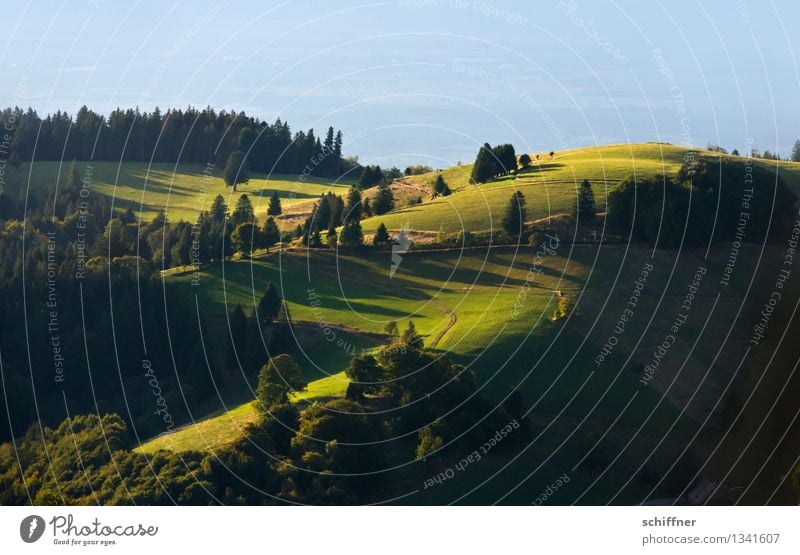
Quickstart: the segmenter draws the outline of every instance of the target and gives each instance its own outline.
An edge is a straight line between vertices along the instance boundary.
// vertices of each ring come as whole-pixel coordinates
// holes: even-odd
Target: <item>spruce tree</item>
[[[280,231],[273,217],[268,217],[261,232],[261,244],[269,253],[269,249],[277,243],[280,239]]]
[[[378,191],[372,203],[372,209],[375,215],[381,215],[391,211],[394,207],[394,197],[389,184],[383,183],[378,186]]]
[[[361,220],[362,204],[362,197],[360,191],[357,187],[351,187],[350,191],[348,192],[347,201],[344,211],[344,221],[356,220]]]
[[[282,210],[281,201],[277,191],[275,191],[270,198],[267,214],[271,216],[277,216],[282,214]]]
[[[384,223],[382,221],[379,225],[373,238],[373,246],[380,248],[384,247],[390,243],[390,237],[388,231]]]
[[[236,226],[243,223],[255,223],[255,215],[253,206],[247,194],[243,194],[239,198],[230,219],[231,221],[231,225]]]
[[[241,151],[232,151],[227,160],[224,170],[224,178],[226,185],[232,187],[235,192],[238,184],[243,184],[249,182],[249,172],[245,162],[245,154]]]
[[[422,338],[417,332],[413,321],[409,321],[408,327],[403,333],[401,337],[401,343],[411,350],[421,350],[424,345]]]
[[[433,190],[436,196],[447,196],[451,194],[449,187],[444,179],[441,174],[438,174],[434,183]]]
[[[791,161],[796,162],[800,162],[800,140],[799,140],[794,143],[793,148],[791,154]]]
[[[341,246],[347,248],[357,248],[363,245],[363,231],[359,220],[352,219],[354,220],[347,220],[342,229],[340,241]]]
[[[224,221],[227,216],[228,212],[228,208],[222,195],[217,195],[213,201],[209,212],[211,217],[214,222],[221,223]]]
[[[574,205],[572,214],[577,222],[588,222],[594,219],[595,215],[595,200],[593,191],[590,183],[588,180],[584,180],[579,189],[575,205]]]
[[[497,174],[495,157],[493,153],[492,148],[489,143],[485,143],[480,149],[473,167],[471,175],[471,183],[476,184],[484,183],[490,180]]]
[[[279,313],[282,301],[277,289],[272,281],[269,281],[264,293],[261,298],[258,305],[258,318],[261,323],[271,323]]]
[[[373,170],[372,166],[367,165],[363,167],[362,171],[357,182],[357,186],[361,189],[365,189],[370,187],[375,184],[375,179]]]
[[[524,228],[524,224],[526,219],[526,201],[522,191],[516,191],[511,197],[502,222],[503,229],[509,236],[519,236]]]

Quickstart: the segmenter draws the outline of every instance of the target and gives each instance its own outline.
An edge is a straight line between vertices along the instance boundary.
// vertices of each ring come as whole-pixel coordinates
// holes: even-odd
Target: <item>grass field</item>
[[[721,290],[712,276],[683,332],[685,339],[674,348],[676,369],[682,361],[681,378],[671,385],[674,369],[651,387],[641,389],[639,364],[645,364],[673,321],[692,275],[704,253],[660,251],[653,260],[650,249],[560,245],[556,256],[545,256],[532,280],[530,272],[535,254],[530,248],[503,248],[406,254],[393,278],[389,278],[389,255],[377,252],[341,256],[323,252],[285,252],[258,260],[227,262],[203,270],[200,288],[193,288],[187,276],[172,277],[182,294],[196,294],[207,312],[222,314],[234,304],[251,304],[269,279],[280,284],[297,328],[300,347],[297,357],[312,382],[298,400],[343,395],[347,383],[341,372],[354,352],[349,346],[357,342],[358,330],[377,334],[388,320],[396,320],[402,330],[412,319],[428,342],[446,328],[436,349],[477,371],[484,396],[499,401],[516,388],[536,406],[533,413],[543,419],[558,415],[562,422],[587,418],[586,430],[598,429],[618,417],[622,406],[631,403],[617,423],[623,431],[638,425],[643,415],[649,415],[647,438],[673,425],[684,433],[708,414],[708,407],[695,401],[678,417],[697,381],[697,373],[705,370],[725,339],[722,333],[702,330],[706,318],[715,317],[730,322],[739,306],[752,268],[744,267],[731,288]],[[154,439],[140,449],[150,452],[159,448],[186,449],[215,449],[239,436],[243,424],[256,417],[250,402],[240,402],[231,410],[174,433]],[[618,311],[644,263],[652,262],[656,268],[641,299],[630,339],[623,336],[613,356],[599,370],[593,361],[619,316]],[[705,382],[703,391],[720,389],[733,360],[741,354],[735,345],[722,353],[719,366]],[[551,321],[558,301],[556,290],[578,299],[577,312],[567,321]],[[319,322],[348,337],[344,348],[337,348],[327,341]],[[727,253],[721,249],[711,252],[708,272],[718,275]],[[737,327],[729,340],[736,344],[746,331]],[[308,289],[314,289],[319,306],[309,304]],[[705,340],[693,349],[691,339],[703,334]],[[451,328],[449,311],[458,317]],[[378,341],[360,348],[373,349]]]
[[[468,184],[472,164],[465,164],[426,174],[403,178],[406,184],[429,189],[438,173],[442,174],[455,194],[362,221],[364,231],[370,233],[382,222],[395,231],[407,224],[413,231],[480,231],[498,227],[511,193],[518,188],[526,195],[529,221],[571,211],[578,185],[586,178],[592,182],[599,210],[603,209],[607,190],[630,175],[649,176],[664,172],[675,174],[691,152],[703,157],[731,156],[667,144],[647,143],[582,148],[557,152],[553,158],[542,152],[531,166],[518,174],[477,186]],[[163,208],[172,221],[194,221],[201,210],[206,210],[216,194],[222,194],[231,208],[242,193],[250,195],[260,219],[265,216],[268,200],[274,190],[279,193],[286,213],[307,214],[318,195],[330,191],[344,197],[353,181],[334,182],[318,177],[301,183],[295,175],[275,175],[253,174],[249,183],[238,187],[237,193],[225,186],[220,168],[189,164],[163,164],[92,162],[89,174],[86,162],[77,162],[81,175],[90,177],[93,191],[115,198],[115,207],[123,211],[129,207],[147,221]],[[29,182],[34,190],[64,185],[70,162],[35,162],[8,171],[7,178],[9,192],[23,198]],[[800,193],[800,163],[757,160],[753,163],[779,169],[789,185]]]
[[[515,176],[506,177],[486,184],[469,185],[472,164],[467,164],[404,179],[410,183],[429,188],[440,172],[455,194],[417,206],[402,208],[391,213],[362,221],[365,232],[372,232],[382,221],[389,229],[396,230],[407,224],[411,230],[432,232],[480,231],[498,228],[511,195],[517,189],[526,196],[529,221],[571,212],[578,186],[586,178],[592,183],[599,211],[604,210],[606,193],[622,180],[634,174],[640,177],[652,176],[664,172],[675,175],[691,152],[699,157],[716,158],[720,156],[732,159],[736,157],[667,144],[648,143],[644,144],[614,145],[576,149],[559,152],[552,158],[548,154],[540,153],[540,160]],[[795,192],[800,192],[800,163],[755,160],[754,163],[775,169],[777,163],[780,167],[780,173]]]
[[[352,182],[337,182],[320,178],[311,178],[301,183],[296,175],[276,175],[252,174],[249,183],[237,186],[237,192],[226,186],[222,177],[222,168],[206,167],[195,164],[152,164],[129,162],[118,164],[111,162],[76,162],[83,179],[89,176],[92,191],[115,199],[115,207],[121,210],[130,208],[148,222],[163,208],[171,221],[195,221],[200,211],[207,210],[216,195],[221,194],[232,209],[241,194],[248,193],[259,217],[264,218],[270,196],[277,190],[285,209],[309,203],[327,191],[345,196]],[[70,163],[37,162],[32,165],[26,164],[15,170],[9,180],[9,192],[23,195],[30,176],[30,183],[34,189],[58,185],[64,187]]]

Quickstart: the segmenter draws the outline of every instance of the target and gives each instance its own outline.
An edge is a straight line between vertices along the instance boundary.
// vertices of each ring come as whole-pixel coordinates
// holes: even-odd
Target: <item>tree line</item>
[[[195,108],[145,111],[117,108],[107,117],[83,106],[74,116],[61,111],[42,117],[33,109],[7,108],[0,113],[0,121],[9,134],[8,161],[13,165],[35,160],[95,160],[173,163],[224,164],[235,151],[241,153],[243,165],[255,172],[338,177],[354,169],[358,163],[342,155],[343,133],[329,127],[323,136],[317,136],[313,129],[292,133],[288,124],[280,119],[271,124],[240,112],[217,111],[209,107],[199,110]]]

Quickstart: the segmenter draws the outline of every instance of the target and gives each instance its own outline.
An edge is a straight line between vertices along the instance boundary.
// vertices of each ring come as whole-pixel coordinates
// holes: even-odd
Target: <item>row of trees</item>
[[[517,159],[513,145],[509,144],[504,144],[493,147],[488,143],[485,143],[479,151],[472,169],[471,178],[471,183],[476,184],[483,183],[500,176],[508,175],[509,173],[514,172],[518,169]]]
[[[0,122],[10,134],[10,158],[11,164],[34,160],[94,160],[160,162],[183,162],[224,164],[235,151],[241,159],[239,166],[258,172],[303,174],[327,177],[339,177],[356,167],[356,162],[342,157],[343,135],[329,126],[324,136],[318,137],[312,129],[292,134],[288,124],[279,119],[270,124],[240,112],[216,111],[209,107],[199,110],[195,109],[142,112],[137,109],[116,109],[107,118],[83,106],[74,116],[60,111],[42,118],[33,109],[7,108],[0,113]]]

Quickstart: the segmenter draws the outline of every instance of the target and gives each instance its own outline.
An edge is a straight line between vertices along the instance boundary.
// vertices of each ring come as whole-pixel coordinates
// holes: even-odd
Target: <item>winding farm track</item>
[[[432,302],[442,309],[448,314],[450,320],[443,330],[442,330],[436,335],[431,343],[430,342],[429,348],[433,349],[436,348],[439,342],[450,329],[456,324],[457,320],[457,315],[443,304],[437,300],[434,299]]]

